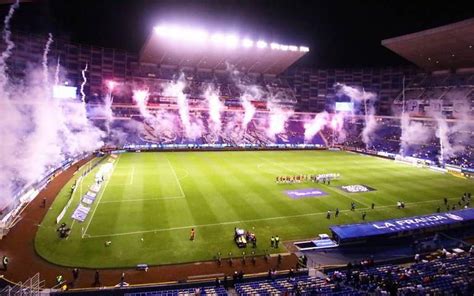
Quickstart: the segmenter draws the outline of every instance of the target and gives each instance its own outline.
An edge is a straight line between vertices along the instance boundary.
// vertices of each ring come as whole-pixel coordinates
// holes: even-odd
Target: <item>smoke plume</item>
[[[293,110],[289,109],[285,109],[277,105],[272,103],[268,103],[267,105],[270,111],[269,116],[269,122],[267,132],[267,136],[271,138],[271,139],[275,139],[276,135],[285,131],[285,124],[288,120],[293,114]]]
[[[306,142],[310,142],[313,138],[327,123],[329,118],[329,114],[325,111],[315,115],[315,117],[310,121],[304,124],[305,131],[304,133],[304,137]]]
[[[2,152],[0,156],[0,209],[14,206],[18,193],[26,186],[37,182],[50,171],[68,159],[95,150],[103,145],[102,139],[104,135],[102,131],[89,122],[86,113],[85,105],[79,100],[58,99],[53,97],[52,86],[47,78],[47,59],[52,37],[51,35],[44,49],[43,58],[35,68],[29,69],[20,83],[12,83],[6,73],[6,62],[11,55],[15,45],[10,39],[11,35],[9,23],[18,4],[18,0],[10,9],[9,13],[5,19],[3,37],[7,47],[0,57],[0,109],[3,113],[0,117],[0,147]]]
[[[403,113],[401,117],[401,121],[400,154],[406,156],[409,147],[413,145],[418,145],[425,144],[431,139],[432,135],[432,131],[429,127],[424,126],[422,122],[414,121],[410,120],[409,114]]]
[[[202,125],[198,121],[194,122],[191,121],[190,113],[188,104],[187,97],[184,91],[186,84],[184,74],[180,74],[182,75],[175,81],[166,84],[163,92],[165,96],[169,97],[176,98],[178,107],[179,108],[178,112],[184,129],[186,138],[191,139],[196,139],[202,135]]]
[[[218,91],[211,86],[213,85],[209,85],[204,93],[204,96],[207,102],[209,113],[210,124],[209,125],[213,132],[220,132],[222,124],[221,119],[221,113],[224,107],[223,103],[220,101]]]
[[[49,83],[48,62],[48,56],[50,49],[50,47],[53,41],[53,37],[51,33],[49,33],[48,37],[43,54],[42,63],[43,71],[43,75],[44,83],[47,84]]]
[[[362,139],[368,149],[372,142],[373,134],[377,128],[377,122],[375,118],[375,112],[374,103],[377,98],[375,94],[371,92],[367,92],[362,89],[345,85],[344,84],[336,83],[335,87],[336,87],[338,96],[344,95],[349,97],[353,103],[356,102],[363,105],[364,113],[364,117],[365,123],[364,128],[362,132]]]

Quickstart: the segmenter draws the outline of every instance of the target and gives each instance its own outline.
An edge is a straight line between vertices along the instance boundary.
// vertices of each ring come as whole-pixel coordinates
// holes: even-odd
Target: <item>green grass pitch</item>
[[[166,264],[210,260],[219,252],[226,258],[231,251],[233,256],[241,256],[243,249],[238,249],[233,242],[234,226],[253,231],[257,237],[256,254],[262,254],[267,250],[273,253],[286,251],[282,245],[278,249],[270,249],[270,239],[271,235],[279,235],[282,241],[313,238],[320,233],[328,233],[329,225],[361,222],[361,211],[367,211],[367,220],[379,220],[434,212],[445,196],[457,202],[462,193],[473,189],[473,181],[429,170],[378,158],[345,152],[327,151],[244,151],[238,152],[166,152],[126,153],[119,156],[110,177],[105,182],[85,222],[73,222],[70,216],[94,178],[95,170],[82,180],[74,196],[70,207],[62,221],[73,227],[69,239],[58,239],[55,219],[68,200],[70,186],[75,178],[66,185],[55,200],[38,230],[35,240],[35,246],[39,255],[49,261],[60,265],[96,268],[127,267],[142,263],[153,264]],[[296,184],[275,184],[275,177],[279,175],[316,174],[321,173],[340,173],[342,178],[327,185],[310,183]],[[293,199],[289,198],[283,191],[303,188],[319,188],[328,194],[324,197]],[[363,184],[377,190],[365,193],[346,193],[337,186]],[[338,208],[342,211],[338,218],[326,219],[326,212]],[[406,209],[398,210],[395,203],[399,200],[406,201]],[[189,241],[191,227],[196,229],[196,241]],[[357,211],[349,211],[352,200],[357,204]],[[105,247],[103,242],[111,240],[111,246]],[[369,209],[372,202],[376,205],[374,210]],[[249,254],[253,249],[248,247],[244,250]]]

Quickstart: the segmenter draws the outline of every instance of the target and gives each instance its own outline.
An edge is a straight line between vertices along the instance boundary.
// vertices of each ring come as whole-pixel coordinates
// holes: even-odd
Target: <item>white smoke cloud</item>
[[[48,40],[43,55],[42,66],[28,71],[20,85],[11,83],[5,72],[6,59],[11,56],[14,45],[10,39],[9,22],[18,3],[17,1],[11,8],[5,20],[4,37],[7,47],[1,56],[0,63],[2,68],[0,72],[0,109],[3,113],[0,117],[0,152],[0,194],[0,208],[12,206],[15,202],[14,195],[18,188],[38,181],[50,170],[58,166],[67,159],[84,153],[93,151],[103,145],[102,139],[104,135],[102,131],[89,122],[86,113],[85,105],[79,100],[66,100],[53,98],[52,91],[53,87],[47,78],[47,56],[52,37]]]
[[[285,125],[288,120],[294,113],[292,109],[286,109],[281,107],[276,104],[269,102],[267,105],[270,111],[269,116],[269,121],[267,131],[267,136],[271,138],[271,139],[275,139],[276,135],[285,131]]]
[[[366,112],[365,117],[365,124],[364,128],[362,132],[362,139],[365,144],[367,149],[372,144],[373,134],[376,130],[378,127],[377,122],[375,116],[375,109],[372,104],[371,104],[365,112]]]
[[[54,85],[58,85],[59,84],[60,70],[61,65],[60,62],[60,57],[58,57],[55,71],[55,76]]]
[[[416,121],[411,120],[409,114],[405,113],[401,115],[401,121],[400,154],[406,157],[406,153],[409,147],[413,145],[420,145],[428,143],[431,138],[433,134],[432,130],[428,127],[424,126],[422,122]]]
[[[188,104],[187,97],[184,91],[186,84],[184,74],[181,74],[179,79],[166,84],[164,88],[163,95],[169,97],[176,98],[179,110],[179,115],[185,132],[185,136],[189,139],[195,139],[199,137],[203,134],[202,130],[203,130],[202,124],[199,120],[191,121],[190,113]]]
[[[329,118],[329,114],[325,111],[322,112],[317,114],[316,114],[314,118],[310,121],[305,123],[304,126],[305,130],[304,135],[305,141],[307,142],[311,141],[316,134],[328,123]]]
[[[364,115],[365,123],[364,128],[362,132],[362,139],[365,144],[368,149],[372,142],[373,134],[377,128],[377,122],[375,116],[375,112],[374,103],[377,99],[376,94],[371,92],[367,92],[362,89],[357,88],[338,83],[336,83],[337,93],[338,96],[345,95],[349,97],[353,102],[357,102],[363,104],[364,108]]]
[[[249,123],[254,117],[256,112],[256,108],[252,103],[252,101],[258,101],[262,100],[264,96],[264,92],[260,86],[251,84],[247,84],[242,81],[242,75],[235,69],[230,64],[226,64],[227,68],[227,71],[231,74],[231,78],[241,93],[240,97],[240,101],[242,106],[244,110],[244,115],[242,123],[242,127],[245,132]]]
[[[216,133],[220,131],[222,124],[221,117],[221,113],[224,108],[223,104],[220,100],[218,91],[210,84],[205,91],[204,96],[207,102],[209,113],[210,124],[209,125],[211,130]]]
[[[346,132],[344,128],[344,125],[345,113],[336,113],[332,115],[329,125],[330,127],[334,132],[335,134],[335,138],[334,140],[338,143],[339,143],[343,142],[346,138]]]
[[[251,103],[250,96],[248,93],[244,93],[241,97],[242,107],[243,105],[244,111],[244,115],[242,123],[242,127],[245,131],[249,123],[253,118],[256,112],[256,110],[255,106]]]
[[[138,90],[133,90],[133,99],[137,105],[142,116],[146,119],[150,119],[152,116],[148,110],[147,105],[149,97],[149,91],[145,89],[140,89]]]
[[[441,163],[447,160],[451,157],[458,155],[466,151],[466,147],[469,143],[470,138],[469,131],[473,132],[472,131],[474,126],[466,117],[461,118],[450,125],[449,124],[444,116],[438,114],[435,118],[438,126],[437,130],[435,134],[439,140],[440,144],[440,152],[439,159]]]

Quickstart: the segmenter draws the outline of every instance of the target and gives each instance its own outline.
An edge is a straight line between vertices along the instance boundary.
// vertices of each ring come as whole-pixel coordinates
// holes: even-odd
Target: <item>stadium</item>
[[[474,19],[471,12],[430,27],[405,24],[408,32],[377,40],[377,44],[364,47],[392,58],[397,66],[323,67],[308,63],[324,45],[313,45],[321,32],[315,29],[311,38],[257,33],[226,23],[214,25],[162,17],[154,19],[137,51],[97,44],[76,36],[103,34],[109,20],[92,22],[88,28],[67,34],[56,28],[41,25],[57,11],[64,11],[62,25],[68,24],[66,10],[94,19],[93,5],[81,9],[83,1],[0,1],[3,22],[0,63],[0,219],[0,295],[120,295],[137,296],[168,295],[474,295],[474,210],[470,201],[474,188]],[[133,2],[96,1],[106,6],[118,5],[110,15],[136,13]],[[211,1],[198,4],[214,13],[219,5]],[[169,9],[170,3],[159,1],[146,8]],[[275,1],[278,12],[285,14],[286,1]],[[127,31],[115,36],[119,42],[128,43]],[[405,32],[389,28],[372,28],[392,32]],[[251,13],[243,9],[235,18]],[[334,54],[336,60],[343,59],[341,52]],[[131,28],[130,34],[143,29]],[[47,17],[43,7],[51,9]]]

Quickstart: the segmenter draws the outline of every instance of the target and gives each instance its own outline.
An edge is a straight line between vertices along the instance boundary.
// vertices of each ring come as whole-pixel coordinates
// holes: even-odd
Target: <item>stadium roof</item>
[[[388,39],[382,41],[382,45],[424,69],[431,71],[450,69],[469,68],[474,67],[474,17],[463,21],[423,31],[402,36]]]
[[[150,35],[140,52],[140,62],[185,67],[219,70],[226,70],[229,64],[239,71],[275,75],[282,72],[308,52],[309,48],[302,46],[272,43],[262,40],[253,40],[236,36],[217,33],[211,35],[205,31],[193,28],[188,28],[157,26]]]

